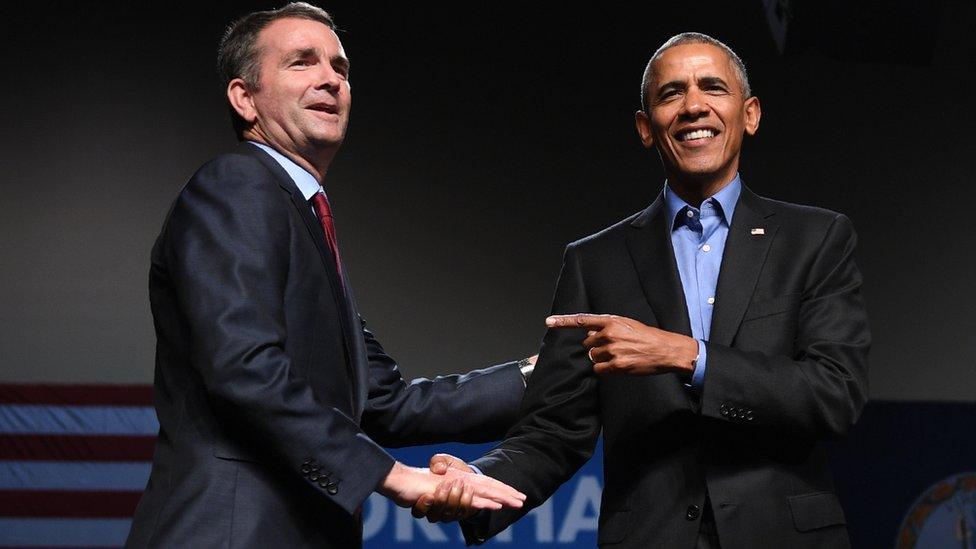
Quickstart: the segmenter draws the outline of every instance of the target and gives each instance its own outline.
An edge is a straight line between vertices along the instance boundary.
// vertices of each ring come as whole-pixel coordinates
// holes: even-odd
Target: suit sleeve
[[[477,370],[461,375],[456,374],[440,376],[434,379],[419,378],[408,383],[403,378],[395,361],[385,353],[381,345],[362,322],[369,365],[369,393],[363,416],[363,428],[374,440],[388,447],[428,444],[453,441],[471,443],[497,441],[515,421],[524,390],[524,382],[518,367],[514,362]]]
[[[520,419],[507,434],[503,443],[472,463],[483,472],[527,494],[527,500],[522,509],[491,512],[485,519],[461,524],[468,543],[479,543],[493,536],[545,501],[591,457],[600,431],[597,380],[584,348],[578,343],[585,337],[585,330],[548,330],[544,337],[539,359],[528,384],[519,415]],[[590,311],[575,248],[571,245],[566,251],[554,298],[552,314],[566,314]]]
[[[364,434],[356,423],[340,411],[317,404],[307,383],[298,380],[285,349],[287,334],[284,312],[284,292],[289,263],[289,230],[287,205],[277,184],[254,175],[267,171],[255,160],[239,158],[235,161],[218,160],[200,169],[176,201],[167,228],[166,258],[181,309],[190,327],[192,362],[221,416],[237,431],[262,444],[298,476],[301,469],[315,467],[329,482],[311,482],[315,489],[351,514],[363,502],[390,470],[395,460]]]
[[[860,290],[862,279],[854,261],[856,235],[849,220],[844,215],[837,215],[830,225],[812,263],[801,296],[793,356],[777,356],[707,343],[708,365],[702,398],[702,414],[719,420],[747,424],[751,428],[771,430],[808,438],[822,438],[844,435],[856,421],[867,398],[867,359],[870,341],[867,315]]]

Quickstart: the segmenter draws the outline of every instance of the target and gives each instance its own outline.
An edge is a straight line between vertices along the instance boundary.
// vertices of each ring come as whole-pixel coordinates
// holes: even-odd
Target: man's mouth
[[[307,109],[332,114],[338,114],[338,106],[325,103],[314,103],[306,107]]]
[[[691,129],[679,131],[676,135],[677,140],[680,142],[685,142],[709,139],[714,137],[720,133],[716,130],[711,128],[700,128],[696,129]]]

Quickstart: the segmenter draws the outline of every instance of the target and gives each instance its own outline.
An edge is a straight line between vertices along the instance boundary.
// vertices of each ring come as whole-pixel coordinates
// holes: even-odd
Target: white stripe
[[[0,518],[0,547],[83,547],[88,546],[121,547],[124,543],[131,525],[131,519],[34,519]]]
[[[42,490],[122,490],[141,491],[145,489],[151,467],[150,462],[57,462],[35,461],[12,461],[0,460],[0,489],[21,490],[25,489]]]
[[[65,434],[130,435],[156,435],[159,429],[154,409],[150,407],[100,406],[7,405],[0,405],[0,434]]]

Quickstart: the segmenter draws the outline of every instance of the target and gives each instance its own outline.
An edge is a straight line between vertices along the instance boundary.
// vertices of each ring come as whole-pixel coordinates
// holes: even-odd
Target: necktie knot
[[[324,192],[320,191],[314,194],[312,198],[313,207],[320,219],[327,217],[331,218],[333,216],[330,204]]]

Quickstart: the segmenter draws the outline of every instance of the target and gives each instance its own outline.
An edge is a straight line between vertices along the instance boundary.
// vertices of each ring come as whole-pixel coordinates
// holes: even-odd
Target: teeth
[[[687,133],[683,136],[682,141],[692,140],[697,139],[714,137],[715,135],[714,131],[707,129],[700,129]]]

